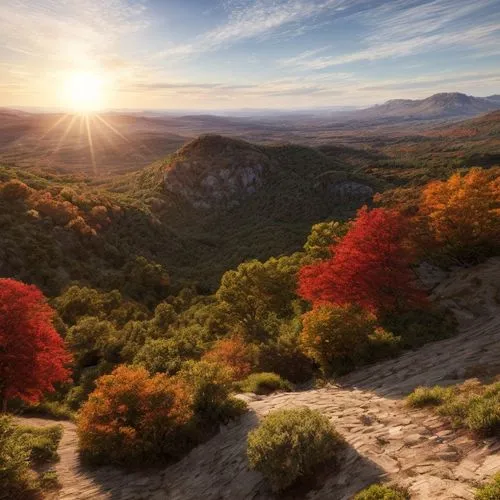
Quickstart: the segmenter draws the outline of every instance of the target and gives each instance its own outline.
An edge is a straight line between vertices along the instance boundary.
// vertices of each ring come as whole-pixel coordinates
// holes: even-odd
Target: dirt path
[[[348,499],[357,491],[381,478],[388,478],[408,487],[414,499],[473,499],[474,486],[500,469],[500,440],[473,440],[465,431],[452,431],[441,419],[426,411],[408,410],[401,398],[418,385],[457,383],[480,372],[499,372],[500,348],[500,297],[498,293],[500,259],[495,259],[475,270],[462,271],[434,290],[449,305],[454,307],[462,321],[462,333],[454,338],[428,345],[419,350],[356,372],[338,381],[338,385],[295,393],[277,394],[266,398],[249,397],[250,412],[238,422],[223,429],[219,435],[195,449],[180,462],[163,470],[140,474],[126,474],[112,468],[101,468],[94,471],[81,468],[76,450],[76,436],[73,424],[63,423],[65,431],[60,447],[61,462],[56,466],[62,485],[60,499],[114,499],[243,500],[273,498],[261,476],[248,470],[245,455],[246,434],[258,423],[258,418],[277,408],[303,406],[317,409],[329,417],[348,443],[338,466],[325,471],[317,485],[307,493],[297,494],[297,498],[334,500]],[[29,418],[31,424],[48,425],[54,422]]]

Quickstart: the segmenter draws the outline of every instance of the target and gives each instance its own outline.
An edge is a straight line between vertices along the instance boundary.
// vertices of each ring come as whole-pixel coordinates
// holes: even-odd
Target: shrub
[[[0,186],[0,194],[5,200],[9,201],[24,200],[29,196],[32,191],[27,185],[17,179],[13,179]]]
[[[311,311],[303,315],[303,330],[301,336],[301,343],[303,352],[317,362],[324,373],[329,374],[333,372],[345,372],[354,367],[363,357],[369,344],[369,337],[375,330],[375,317],[360,307],[355,305],[336,306],[326,305],[321,305],[316,307]]]
[[[390,332],[380,327],[377,327],[372,334],[368,335],[369,343],[362,361],[371,362],[395,356],[401,349],[401,337],[397,336]]]
[[[500,186],[496,176],[486,170],[475,168],[463,176],[458,173],[454,174],[446,181],[435,181],[428,184],[423,190],[420,211],[424,219],[424,230],[429,233],[439,246],[439,250],[452,262],[476,262],[498,250],[498,244],[500,233],[500,220],[498,216],[498,208],[500,201]]]
[[[192,409],[194,413],[197,425],[208,432],[221,423],[225,423],[239,415],[247,406],[241,401],[231,397],[232,383],[232,374],[231,369],[222,364],[205,361],[190,361],[185,363],[183,368],[179,373],[179,377],[189,388],[192,394]]]
[[[239,384],[238,385],[241,392],[249,392],[261,395],[270,393],[281,390],[284,391],[292,391],[292,385],[275,373],[264,372],[262,373],[258,373],[252,374]]]
[[[475,500],[498,500],[500,497],[500,473],[497,473],[492,479],[489,483],[484,485],[477,490],[475,496]]]
[[[260,344],[257,349],[258,359],[258,371],[265,372],[273,372],[294,383],[300,383],[308,381],[313,377],[314,370],[313,361],[302,352],[300,342],[300,336],[302,325],[299,317],[287,322],[282,322],[279,326],[279,333],[277,339],[266,344]]]
[[[183,362],[192,359],[198,359],[205,347],[206,331],[198,325],[191,325],[185,328],[171,330],[168,338],[147,339],[144,345],[138,350],[133,359],[134,363],[142,366],[152,373],[162,372],[167,373],[172,375],[179,371]],[[131,348],[127,343],[124,349]]]
[[[251,371],[252,366],[251,361],[252,356],[249,347],[244,342],[242,338],[235,336],[235,337],[219,340],[214,345],[202,358],[205,361],[221,363],[227,365],[232,371],[234,380],[241,380],[247,376]]]
[[[247,444],[247,452],[250,468],[261,472],[269,481],[273,490],[282,490],[294,483],[299,477],[311,474],[318,465],[334,458],[337,454],[342,440],[326,417],[315,411],[308,408],[298,408],[275,411],[266,416],[257,429],[250,432]]]
[[[379,484],[375,484],[367,488],[356,494],[353,500],[409,500],[410,496],[407,490],[397,487],[390,486]]]
[[[112,374],[101,377],[97,382],[96,388],[82,408],[78,420],[78,431],[81,452],[87,457],[95,461],[105,460],[106,462],[129,463],[141,460],[156,460],[174,456],[180,451],[175,448],[173,441],[183,426],[192,417],[191,400],[188,390],[182,382],[161,374],[150,376],[144,368],[121,366],[114,370]]]

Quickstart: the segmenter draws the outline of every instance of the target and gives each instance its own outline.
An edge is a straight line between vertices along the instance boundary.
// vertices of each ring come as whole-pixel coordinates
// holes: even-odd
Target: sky
[[[252,108],[291,109],[342,106],[363,107],[395,98],[422,98],[437,92],[461,92],[481,96],[500,93],[500,0],[130,0],[0,0],[0,106],[68,107],[68,92],[90,92],[93,83],[98,82],[99,106],[105,108],[213,110]],[[81,85],[77,90],[69,83],[76,79]],[[78,75],[90,75],[89,79],[79,79]]]

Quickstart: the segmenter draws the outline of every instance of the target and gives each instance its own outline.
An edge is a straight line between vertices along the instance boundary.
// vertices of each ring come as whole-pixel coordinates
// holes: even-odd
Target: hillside
[[[291,498],[326,499],[349,499],[358,491],[375,481],[386,480],[408,487],[413,500],[473,499],[475,487],[499,469],[498,441],[492,438],[478,441],[468,433],[454,429],[439,416],[430,415],[427,410],[413,410],[406,407],[402,398],[417,385],[458,383],[480,370],[498,372],[499,340],[499,308],[494,296],[498,293],[500,263],[497,257],[480,266],[442,276],[434,293],[460,312],[460,318],[468,317],[467,324],[456,337],[427,345],[419,350],[357,371],[321,389],[311,389],[290,393],[280,393],[265,397],[242,395],[249,403],[250,413],[239,421],[223,427],[220,434],[198,447],[176,464],[157,470],[125,474],[112,466],[99,469],[82,468],[76,447],[77,441],[74,423],[64,422],[64,434],[60,447],[61,461],[56,466],[62,485],[60,499],[165,498],[170,500],[221,499],[276,499],[261,475],[248,469],[245,453],[247,433],[269,412],[282,407],[308,406],[326,414],[349,443],[338,466],[325,468],[309,490],[290,492]],[[23,423],[45,426],[52,424],[51,420],[23,419]],[[479,307],[484,299],[494,308]]]
[[[137,170],[174,151],[187,141],[177,130],[171,131],[162,120],[138,115],[114,114],[92,115],[88,117],[77,115],[52,113],[40,114],[5,109],[0,111],[0,162],[21,167],[26,170],[41,170],[45,172],[75,174],[103,178],[118,174]]]
[[[484,139],[498,137],[500,134],[500,111],[494,111],[478,117],[458,122],[450,125],[437,127],[430,132],[440,137],[468,137],[476,139]]]
[[[353,166],[334,156],[328,156],[313,148],[294,145],[259,146],[242,141],[209,134],[189,143],[164,163],[160,191],[155,194],[163,200],[164,205],[157,216],[194,249],[194,256],[185,272],[193,277],[206,274],[209,268],[212,275],[221,274],[225,266],[232,267],[249,258],[265,259],[270,256],[300,250],[312,223],[333,218],[344,219],[353,215],[356,209],[369,201],[374,193],[384,189],[386,184],[371,177],[354,173]]]
[[[263,259],[301,249],[312,224],[334,217],[342,219],[353,215],[358,207],[369,201],[374,192],[385,188],[384,184],[370,177],[351,174],[349,164],[311,148],[288,145],[276,146],[260,146],[219,136],[205,136],[191,142],[172,156],[133,175],[115,178],[111,183],[97,184],[76,177],[33,174],[9,166],[0,170],[0,182],[18,179],[36,192],[31,199],[14,203],[0,199],[0,221],[3,233],[0,249],[2,274],[34,282],[50,293],[57,293],[73,280],[109,288],[121,283],[124,266],[139,255],[162,265],[176,283],[196,283],[214,290],[224,271],[251,257]],[[76,223],[78,216],[84,220]]]

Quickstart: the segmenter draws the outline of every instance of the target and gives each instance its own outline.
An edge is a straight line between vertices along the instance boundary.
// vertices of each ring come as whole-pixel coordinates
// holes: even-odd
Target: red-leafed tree
[[[422,304],[425,300],[424,294],[414,286],[414,276],[410,267],[413,257],[413,253],[407,241],[408,229],[407,219],[397,211],[378,208],[370,211],[365,207],[358,211],[357,218],[344,238],[333,249],[331,259],[303,267],[299,274],[299,295],[316,305],[324,303],[343,305],[351,303],[360,305],[375,313],[385,313],[389,311],[403,309]]]
[[[53,311],[38,288],[12,279],[0,279],[0,409],[5,411],[9,399],[17,397],[29,402],[37,402],[45,392],[54,391],[54,383],[66,381],[69,377],[70,373],[66,366],[71,360],[62,340],[52,325]]]

